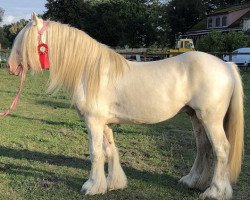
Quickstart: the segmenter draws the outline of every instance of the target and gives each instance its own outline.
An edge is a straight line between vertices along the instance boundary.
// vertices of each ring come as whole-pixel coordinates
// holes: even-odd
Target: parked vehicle
[[[194,43],[192,39],[186,38],[182,38],[180,37],[177,41],[176,39],[176,44],[174,49],[169,49],[167,52],[168,55],[169,53],[169,57],[175,56],[174,55],[174,53],[178,53],[175,55],[178,55],[180,53],[184,53],[189,51],[193,51],[195,50],[194,45]]]
[[[250,67],[250,47],[245,47],[247,48],[242,48],[236,49],[236,50],[232,52],[231,58],[230,59],[230,55],[225,55],[223,58],[224,61],[228,61],[236,63],[238,66],[239,67]]]

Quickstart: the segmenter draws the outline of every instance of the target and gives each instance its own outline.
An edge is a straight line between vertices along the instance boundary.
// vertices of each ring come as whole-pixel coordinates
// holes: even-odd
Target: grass
[[[88,197],[81,195],[80,190],[82,185],[87,179],[90,168],[88,149],[88,142],[85,125],[78,117],[74,109],[70,107],[69,98],[65,92],[61,91],[55,96],[46,94],[48,71],[42,74],[32,76],[28,74],[22,96],[16,110],[10,117],[0,118],[0,199],[6,200],[11,199],[47,199],[52,200],[65,199],[105,199],[109,200],[126,199],[180,199],[193,200],[197,198],[200,191],[192,190],[178,184],[178,180],[189,172],[194,160],[195,152],[195,139],[192,134],[191,122],[186,115],[180,115],[169,121],[155,125],[142,125],[138,126],[124,125],[114,125],[113,128],[123,167],[128,179],[128,187],[124,190],[113,191],[103,195]],[[245,143],[245,158],[242,173],[238,182],[234,187],[234,199],[248,199],[250,195],[250,136],[249,132],[250,116],[250,73],[242,73],[245,86],[246,102],[245,109],[246,128]],[[0,69],[0,111],[8,107],[17,90],[19,82],[17,77],[9,76],[4,69]]]

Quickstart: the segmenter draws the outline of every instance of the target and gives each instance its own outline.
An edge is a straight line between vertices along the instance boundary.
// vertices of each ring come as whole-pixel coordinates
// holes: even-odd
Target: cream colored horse
[[[197,153],[195,161],[189,174],[180,179],[180,182],[191,188],[197,188],[205,190],[200,196],[201,199],[211,198],[216,199],[230,199],[232,195],[231,183],[236,181],[240,173],[243,148],[243,128],[244,124],[243,113],[243,95],[241,78],[234,64],[225,62],[211,55],[200,52],[189,52],[172,58],[154,62],[137,63],[128,61],[118,54],[96,41],[80,30],[48,20],[48,26],[42,36],[42,41],[48,45],[49,49],[50,75],[50,81],[49,91],[55,91],[62,87],[66,88],[72,97],[72,102],[76,107],[81,118],[85,120],[89,136],[89,143],[92,166],[89,178],[82,186],[82,190],[86,195],[103,194],[109,190],[122,189],[127,186],[127,179],[119,161],[118,153],[109,124],[120,123],[152,124],[167,120],[182,112],[187,112],[191,117],[197,144]],[[20,33],[16,38],[9,61],[10,72],[18,76],[22,70],[30,69],[36,71],[42,71],[37,51],[38,39],[38,31],[44,28],[43,21],[34,14],[33,19]],[[213,150],[216,158],[214,171],[211,183],[209,179],[210,163],[209,156]],[[108,162],[108,176],[105,178],[104,166],[105,158]]]

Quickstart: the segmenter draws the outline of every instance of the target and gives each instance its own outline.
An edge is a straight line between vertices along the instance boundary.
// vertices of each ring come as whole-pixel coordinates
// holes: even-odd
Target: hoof
[[[214,185],[213,185],[206,189],[206,191],[199,196],[199,199],[204,200],[228,200],[232,199],[232,189],[229,183],[227,186],[222,189],[221,189],[218,187]]]
[[[108,177],[107,179],[108,189],[109,191],[114,190],[123,189],[127,187],[127,181],[126,177],[124,178],[117,178],[113,179],[115,178],[112,179]]]
[[[81,190],[81,193],[85,195],[90,195],[101,194],[105,194],[107,191],[107,184],[106,179],[103,181],[97,181],[89,180],[84,183]]]
[[[179,182],[180,183],[188,187],[189,188],[195,188],[195,186],[197,179],[194,179],[193,176],[192,176],[189,174],[185,176],[180,179]]]

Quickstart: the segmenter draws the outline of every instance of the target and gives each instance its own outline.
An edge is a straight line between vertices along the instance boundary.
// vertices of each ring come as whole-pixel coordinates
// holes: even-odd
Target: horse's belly
[[[113,117],[117,122],[121,122],[128,123],[130,122],[135,123],[144,123],[149,124],[161,122],[173,117],[174,116],[179,112],[184,105],[183,103],[178,103],[171,101],[166,101],[154,99],[156,100],[152,102],[150,98],[144,98],[133,102],[129,101],[122,103],[115,103],[115,104],[111,112]]]
[[[187,103],[188,93],[186,89],[186,80],[182,68],[172,68],[170,69],[163,66],[154,66],[154,68],[145,66],[146,67],[136,67],[131,70],[117,83],[117,87],[112,95],[114,96],[111,108],[111,114],[117,119],[139,123],[155,123],[163,121],[175,116],[182,107]]]

